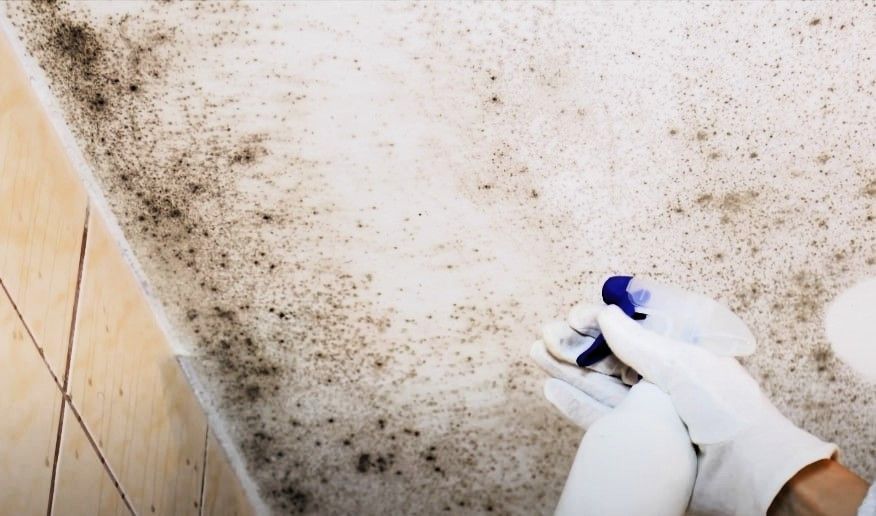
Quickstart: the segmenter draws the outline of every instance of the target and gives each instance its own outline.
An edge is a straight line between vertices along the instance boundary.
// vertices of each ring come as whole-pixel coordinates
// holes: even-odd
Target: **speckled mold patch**
[[[203,382],[214,394],[260,490],[278,513],[547,513],[553,508],[580,434],[554,414],[540,396],[541,375],[525,357],[542,321],[560,316],[577,300],[598,300],[598,283],[609,273],[643,274],[720,297],[749,322],[759,339],[759,351],[744,363],[784,413],[809,430],[840,445],[847,464],[871,479],[876,473],[876,396],[830,352],[822,325],[824,304],[859,278],[876,273],[876,196],[874,10],[873,4],[506,4],[64,3],[5,3],[5,12],[41,68],[149,279],[194,355]]]

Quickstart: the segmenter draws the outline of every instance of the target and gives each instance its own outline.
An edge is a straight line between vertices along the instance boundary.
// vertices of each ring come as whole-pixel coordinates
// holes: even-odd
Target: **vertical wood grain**
[[[244,491],[230,466],[225,454],[212,432],[208,432],[207,441],[203,504],[203,514],[211,516],[250,516],[254,514]]]
[[[145,296],[102,221],[94,214],[89,224],[89,238],[85,258],[71,368],[70,397],[115,472],[138,514],[197,514],[199,509],[202,460],[206,420],[179,367],[146,301]]]
[[[46,116],[32,90],[25,74],[16,61],[8,43],[0,33],[0,158],[0,280],[9,292],[56,377],[63,383],[70,326],[75,295],[83,226],[86,214],[87,196]]]
[[[0,406],[9,409],[0,424],[0,513],[44,514],[52,500],[54,514],[130,514],[121,493],[125,491],[138,514],[199,514],[203,496],[212,506],[205,514],[249,514],[247,502],[216,440],[205,442],[206,421],[166,342],[139,286],[99,216],[89,213],[87,194],[7,41],[0,33],[0,284]],[[72,397],[62,416],[62,389]],[[211,471],[203,471],[206,458]]]
[[[61,402],[61,392],[46,367],[5,293],[0,291],[0,406],[5,409],[0,421],[0,513],[20,515],[45,514],[47,508]]]
[[[95,451],[82,426],[68,405],[64,418],[65,422],[62,435],[53,508],[53,514],[62,515],[115,516],[132,514],[123,500],[117,487],[105,468],[100,457]]]

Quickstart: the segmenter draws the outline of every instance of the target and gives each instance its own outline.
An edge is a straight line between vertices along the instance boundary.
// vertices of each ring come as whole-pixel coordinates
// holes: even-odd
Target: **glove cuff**
[[[821,440],[798,427],[777,413],[777,417],[748,429],[731,441],[700,447],[699,469],[691,509],[695,512],[718,513],[742,515],[764,515],[783,486],[798,472],[810,464],[835,456],[838,452],[836,445]]]

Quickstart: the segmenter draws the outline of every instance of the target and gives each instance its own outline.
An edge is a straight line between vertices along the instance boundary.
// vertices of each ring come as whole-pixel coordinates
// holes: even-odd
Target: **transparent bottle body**
[[[756,346],[756,340],[746,324],[726,306],[706,296],[657,282],[647,278],[633,277],[627,287],[627,293],[637,312],[647,316],[640,322],[643,326],[659,334],[700,346],[722,356],[744,356],[753,353]]]

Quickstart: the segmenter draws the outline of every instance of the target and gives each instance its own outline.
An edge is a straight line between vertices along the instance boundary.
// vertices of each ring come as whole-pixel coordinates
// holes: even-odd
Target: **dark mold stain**
[[[867,197],[876,197],[876,179],[869,181],[863,189],[863,194]]]
[[[206,69],[221,80],[241,78],[208,52],[235,51],[254,40],[252,30],[287,30],[265,4],[225,2],[147,4],[132,16],[89,17],[77,3],[8,3],[26,45],[45,70],[78,139],[138,257],[177,326],[187,332],[262,493],[279,514],[430,511],[517,513],[553,505],[579,433],[551,416],[535,385],[540,377],[524,359],[506,359],[517,342],[538,324],[528,301],[513,298],[498,305],[490,283],[439,313],[408,318],[374,300],[389,297],[377,275],[345,265],[343,249],[355,241],[390,242],[375,222],[384,211],[378,203],[358,211],[336,203],[329,176],[342,168],[309,158],[315,129],[294,118],[300,113],[323,109],[325,88],[302,81],[303,68],[284,72],[268,51],[260,76],[234,98],[213,96],[198,74]],[[843,156],[845,145],[831,141],[790,147],[776,120],[757,118],[778,101],[788,118],[803,107],[774,97],[808,61],[757,64],[758,77],[739,78],[749,91],[728,90],[704,73],[713,61],[673,69],[679,92],[676,117],[646,134],[642,112],[631,114],[624,145],[606,144],[599,132],[599,113],[634,111],[639,98],[618,99],[611,88],[581,91],[573,103],[556,92],[574,92],[585,83],[612,85],[611,54],[578,68],[588,34],[572,31],[574,43],[542,49],[514,23],[500,24],[486,46],[470,38],[462,12],[477,12],[477,6],[413,4],[395,9],[426,30],[421,37],[392,39],[400,60],[410,51],[412,72],[433,78],[436,90],[451,83],[434,70],[456,70],[452,81],[460,96],[434,105],[441,91],[414,95],[424,120],[440,119],[442,131],[458,131],[467,165],[447,181],[522,247],[551,250],[546,279],[518,278],[521,285],[546,285],[563,300],[582,294],[610,270],[590,270],[605,255],[616,268],[732,293],[728,301],[750,321],[763,347],[747,364],[797,419],[853,446],[865,426],[825,427],[814,419],[830,412],[816,401],[811,411],[782,393],[797,366],[831,379],[866,412],[873,404],[827,352],[817,326],[820,308],[837,289],[828,272],[873,264],[870,204],[876,192],[871,163]],[[428,360],[452,361],[454,379],[483,381],[483,359],[499,345],[506,360],[487,368],[494,385],[475,394],[502,392],[508,404],[476,413],[460,391],[420,394],[402,403],[388,395],[442,385]],[[588,210],[604,186],[624,209],[636,200],[635,218],[619,218],[611,241],[593,241],[585,223],[569,232],[576,210]],[[482,240],[459,238],[428,250],[443,259],[430,273],[454,275],[499,260]],[[416,205],[398,226],[407,242],[441,219]],[[742,52],[768,35],[755,28],[752,38],[722,47],[744,72],[755,70]],[[318,58],[358,75],[374,65],[366,57],[326,55]],[[854,193],[854,218],[846,218],[825,190],[827,184]],[[816,118],[840,132],[855,125],[838,118],[825,88],[823,110]],[[262,79],[289,86],[288,97],[265,99],[256,88]],[[349,128],[339,125],[331,135],[340,150],[369,142],[363,133],[342,141]],[[642,169],[616,149],[635,149],[662,159]],[[517,7],[526,21],[571,7]],[[351,38],[318,20],[303,29],[334,38]],[[267,101],[278,110],[268,125],[250,114]],[[853,219],[857,233],[852,242],[830,231]],[[784,231],[805,227],[805,244],[788,246]],[[495,433],[470,422],[481,417],[505,426]],[[798,13],[775,30],[803,30]],[[829,174],[846,168],[858,171],[853,183]],[[689,60],[711,56],[692,40]],[[766,72],[774,77],[767,102],[761,89]],[[872,97],[869,82],[860,84],[859,103]],[[406,40],[436,44],[430,51],[406,46]],[[681,179],[657,183],[654,169]],[[420,336],[421,328],[440,326],[440,335]],[[302,7],[302,25],[319,18]],[[362,180],[353,186],[364,194],[374,185]],[[786,163],[805,163],[800,171],[787,171]],[[560,169],[569,185],[552,183]],[[379,142],[380,148],[393,153],[395,142]],[[184,26],[167,22],[176,15],[188,20]],[[644,99],[653,93],[647,84],[638,90]],[[786,181],[793,186],[787,193],[774,186]],[[808,252],[784,263],[792,250]],[[409,162],[428,173],[430,164]],[[433,416],[445,426],[428,427]],[[579,206],[557,206],[581,198]],[[277,55],[294,51],[278,46]]]
[[[816,319],[819,315],[822,308],[827,300],[827,293],[820,275],[814,272],[808,271],[799,271],[793,275],[789,290],[791,303],[789,307],[798,322],[805,322]]]
[[[254,471],[276,457],[276,443],[269,431],[275,431],[257,407],[277,394],[282,376],[273,351],[278,342],[250,331],[259,304],[229,284],[234,278],[217,276],[214,269],[242,259],[238,252],[270,247],[255,238],[240,249],[226,248],[216,234],[225,231],[218,213],[225,193],[233,191],[236,168],[253,166],[268,153],[259,135],[250,135],[239,141],[196,117],[185,117],[177,131],[170,131],[159,123],[160,103],[166,100],[151,94],[166,83],[176,29],[159,22],[134,21],[126,16],[116,17],[98,29],[64,3],[42,2],[14,6],[22,11],[29,50],[40,59],[56,93],[63,99],[67,116],[98,178],[109,192],[115,210],[129,238],[155,274],[149,275],[190,325],[197,350],[220,371],[223,405],[248,427],[260,429],[242,438],[240,443]],[[305,511],[312,497],[292,479],[263,479],[262,488],[277,498],[273,501],[283,510]],[[200,291],[168,290],[168,282],[200,286]],[[210,305],[210,298],[226,304]]]
[[[28,49],[40,62],[78,140],[128,238],[175,322],[189,333],[206,380],[217,392],[223,415],[232,422],[236,441],[268,502],[280,513],[319,513],[332,506],[337,488],[345,483],[349,493],[365,491],[376,494],[390,476],[413,490],[427,475],[446,479],[448,466],[462,472],[473,459],[469,449],[456,452],[459,458],[422,469],[422,435],[406,417],[381,418],[374,429],[358,429],[352,416],[313,419],[305,414],[325,409],[311,395],[316,392],[342,407],[354,402],[380,406],[382,394],[361,379],[370,375],[360,364],[372,364],[382,372],[391,358],[374,346],[392,324],[386,315],[375,311],[361,295],[370,288],[371,277],[356,277],[328,259],[289,263],[290,249],[306,249],[311,257],[324,254],[326,229],[323,213],[334,209],[311,198],[326,187],[317,176],[305,182],[311,164],[295,156],[275,156],[270,137],[255,129],[246,133],[214,121],[210,110],[226,107],[219,102],[194,111],[186,104],[202,92],[196,80],[182,82],[190,56],[179,50],[187,45],[180,30],[163,22],[160,10],[173,7],[227,17],[230,25],[246,4],[211,3],[149,6],[144,17],[115,16],[97,22],[81,12],[74,2],[14,4],[16,26],[25,33]],[[273,182],[279,170],[263,168],[268,161],[299,181],[281,192],[290,201],[282,213],[250,201],[237,187],[241,181],[256,182],[270,190],[281,188]],[[207,36],[215,46],[236,42],[241,35],[219,29]],[[347,459],[362,478],[356,483],[334,478]],[[288,421],[283,415],[290,403],[301,416]],[[535,189],[521,187],[521,195],[535,200],[539,195]],[[166,110],[175,112],[173,124],[164,121]],[[350,405],[352,415],[362,408]],[[459,489],[471,494],[472,485]]]
[[[395,456],[392,452],[385,455],[379,455],[373,456],[369,453],[363,453],[357,458],[356,469],[359,473],[367,473],[371,472],[384,473],[388,471],[393,465]]]

